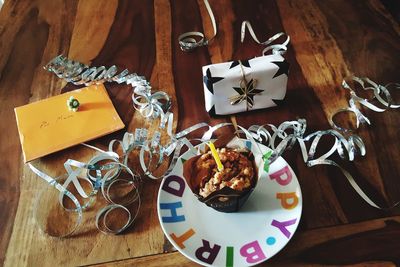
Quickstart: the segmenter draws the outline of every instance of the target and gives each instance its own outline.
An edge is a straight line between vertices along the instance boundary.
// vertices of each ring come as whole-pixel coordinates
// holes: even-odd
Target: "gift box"
[[[254,58],[249,60],[241,60],[208,65],[202,68],[203,73],[204,89],[205,105],[207,112],[211,115],[225,115],[272,107],[279,105],[285,97],[287,85],[289,67],[289,63],[279,54],[274,54]]]

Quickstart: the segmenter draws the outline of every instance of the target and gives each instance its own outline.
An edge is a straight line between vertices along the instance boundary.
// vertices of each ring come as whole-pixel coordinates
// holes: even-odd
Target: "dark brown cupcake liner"
[[[258,169],[255,163],[254,156],[250,150],[248,157],[253,164],[253,167],[255,171],[253,179],[252,179],[250,188],[241,191],[235,190],[229,187],[225,187],[212,193],[206,197],[199,195],[201,178],[195,171],[195,165],[197,161],[201,156],[201,155],[194,156],[186,161],[183,165],[183,176],[194,195],[202,202],[208,206],[218,211],[227,213],[240,211],[240,209],[245,203],[254,189],[257,183],[258,179]],[[228,139],[224,138],[226,140],[221,140],[215,142],[216,147],[221,148],[226,147],[226,146],[232,138]],[[240,153],[244,154],[243,152]]]

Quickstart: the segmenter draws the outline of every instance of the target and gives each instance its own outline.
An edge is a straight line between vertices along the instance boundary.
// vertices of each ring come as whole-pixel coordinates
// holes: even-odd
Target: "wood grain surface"
[[[260,39],[265,40],[277,32],[284,31],[292,37],[286,58],[291,65],[286,100],[281,107],[235,115],[234,119],[242,126],[271,123],[275,124],[299,118],[307,118],[308,132],[330,128],[328,119],[338,108],[347,107],[348,95],[340,86],[343,78],[353,73],[359,76],[367,76],[379,83],[400,82],[400,28],[396,1],[362,0],[328,0],[248,1],[210,0],[218,25],[218,34],[210,45],[189,53],[181,52],[177,39],[181,33],[195,30],[204,31],[207,37],[213,34],[212,26],[202,0],[172,1],[163,0],[143,1],[88,0],[84,1],[6,0],[0,11],[0,126],[0,263],[6,266],[75,266],[79,265],[122,266],[193,266],[194,264],[177,252],[165,237],[159,225],[156,206],[159,181],[144,180],[143,201],[139,217],[131,229],[119,236],[104,235],[94,229],[93,212],[85,215],[84,225],[75,237],[64,239],[51,238],[40,231],[34,219],[34,209],[37,195],[47,185],[24,165],[13,108],[77,88],[62,81],[42,68],[54,56],[61,54],[88,64],[109,66],[117,65],[119,69],[127,68],[148,78],[155,90],[163,90],[171,96],[175,130],[181,130],[199,122],[214,124],[231,121],[231,117],[210,118],[205,110],[201,69],[202,65],[259,56],[263,48],[248,37],[240,44],[240,25],[243,20],[249,20]],[[326,265],[389,266],[400,265],[400,208],[377,210],[365,203],[354,191],[338,169],[330,166],[306,167],[297,147],[283,155],[297,175],[303,194],[303,213],[298,231],[285,249],[262,266],[313,266]],[[378,113],[363,108],[362,112],[371,120],[372,126],[362,126],[357,132],[365,142],[367,155],[351,163],[338,160],[352,174],[363,189],[379,204],[389,206],[400,200],[400,112],[394,109]],[[139,127],[147,127],[152,132],[158,128],[157,122],[144,120],[132,107],[130,86],[107,83],[106,88],[119,114],[126,125],[126,129],[90,142],[104,148],[112,138],[122,138],[124,131],[132,131]],[[63,174],[63,161],[69,158],[88,160],[94,152],[78,145],[35,161],[34,165],[54,176]]]

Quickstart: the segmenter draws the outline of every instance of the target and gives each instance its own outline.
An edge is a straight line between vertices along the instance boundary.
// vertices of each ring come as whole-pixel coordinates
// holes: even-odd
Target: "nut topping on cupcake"
[[[202,155],[197,161],[195,167],[196,171],[199,176],[198,179],[200,182],[199,195],[205,198],[212,193],[225,187],[229,187],[237,191],[242,191],[251,187],[255,171],[252,162],[246,154],[234,149],[223,148],[221,149],[216,149],[224,168],[219,172],[216,163],[210,151]]]

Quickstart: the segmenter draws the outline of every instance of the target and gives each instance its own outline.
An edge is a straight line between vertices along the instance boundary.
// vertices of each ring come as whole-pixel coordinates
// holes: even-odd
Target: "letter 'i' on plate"
[[[227,247],[226,250],[226,267],[233,267],[234,263],[234,247]]]

